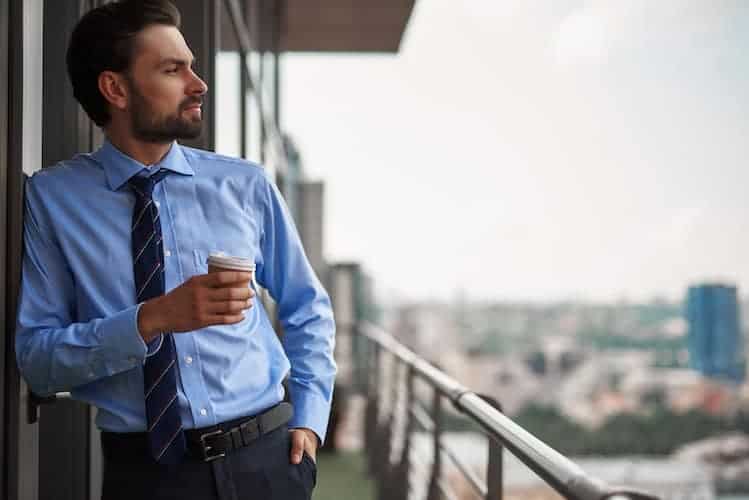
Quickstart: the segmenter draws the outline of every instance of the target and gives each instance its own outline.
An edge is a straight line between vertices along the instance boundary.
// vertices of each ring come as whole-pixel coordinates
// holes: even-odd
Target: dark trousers
[[[283,426],[262,436],[245,447],[237,449],[222,458],[207,463],[190,454],[180,465],[159,465],[151,460],[134,460],[132,456],[118,457],[118,442],[112,435],[102,434],[102,443],[104,451],[104,475],[102,500],[199,500],[309,500],[316,481],[316,466],[310,457],[305,453],[301,462],[294,466],[290,461],[290,437],[287,426]]]

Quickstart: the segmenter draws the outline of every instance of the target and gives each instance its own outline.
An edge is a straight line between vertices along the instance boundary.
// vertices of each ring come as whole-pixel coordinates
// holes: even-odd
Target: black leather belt
[[[213,426],[197,429],[186,430],[185,434],[187,441],[188,452],[195,457],[207,462],[223,457],[232,451],[250,444],[262,436],[280,427],[288,422],[293,414],[293,406],[286,402],[282,402],[266,411],[253,417],[236,419]],[[113,461],[132,460],[141,460],[145,457],[150,457],[148,444],[147,433],[122,433],[102,432],[101,436],[103,452],[106,458]]]
[[[249,445],[253,441],[286,423],[291,419],[293,412],[291,404],[283,402],[269,410],[252,418],[245,420],[234,426],[227,428],[220,424],[216,426],[206,428],[187,430],[186,435],[189,449],[195,453],[206,462],[222,457],[233,450]]]

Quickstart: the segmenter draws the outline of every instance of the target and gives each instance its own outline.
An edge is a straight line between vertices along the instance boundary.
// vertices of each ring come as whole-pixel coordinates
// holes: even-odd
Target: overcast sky
[[[283,68],[283,126],[299,144],[309,176],[326,182],[326,254],[330,260],[360,260],[386,293],[398,298],[452,298],[460,289],[471,298],[519,300],[646,300],[658,295],[681,300],[689,283],[705,279],[721,279],[738,284],[743,295],[749,291],[749,165],[749,9],[748,1],[635,0],[602,2],[563,0],[418,0],[398,55],[286,55]]]

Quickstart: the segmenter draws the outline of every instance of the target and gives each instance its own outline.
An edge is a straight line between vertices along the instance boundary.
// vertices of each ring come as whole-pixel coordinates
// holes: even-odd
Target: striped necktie
[[[177,395],[177,371],[175,342],[171,333],[163,333],[148,344],[149,355],[144,363],[144,392],[150,450],[154,459],[161,464],[172,464],[179,463],[186,450],[186,443],[181,421]],[[161,170],[150,177],[133,176],[128,182],[136,197],[132,223],[132,244],[136,293],[136,302],[139,303],[164,294],[164,261],[161,226],[158,209],[152,199],[152,193],[155,185],[167,175],[168,170]]]

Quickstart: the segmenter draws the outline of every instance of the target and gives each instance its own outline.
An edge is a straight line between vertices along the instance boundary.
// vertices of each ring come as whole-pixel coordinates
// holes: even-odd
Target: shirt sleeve
[[[97,379],[130,369],[142,363],[146,355],[146,345],[138,333],[137,316],[140,305],[133,306],[104,318],[94,319],[87,322],[75,322],[75,281],[61,250],[52,237],[52,233],[41,226],[38,215],[40,199],[30,178],[26,183],[24,218],[24,249],[15,341],[16,358],[20,372],[33,392],[41,396],[69,390]]]
[[[335,327],[330,299],[315,274],[306,256],[299,236],[289,212],[276,186],[264,177],[262,197],[264,204],[263,230],[261,236],[262,261],[258,264],[257,277],[261,285],[266,288],[277,303],[279,316],[283,330],[283,345],[291,365],[289,381],[290,396],[294,407],[294,416],[288,426],[310,428],[324,442],[330,410],[336,367],[333,356]]]

